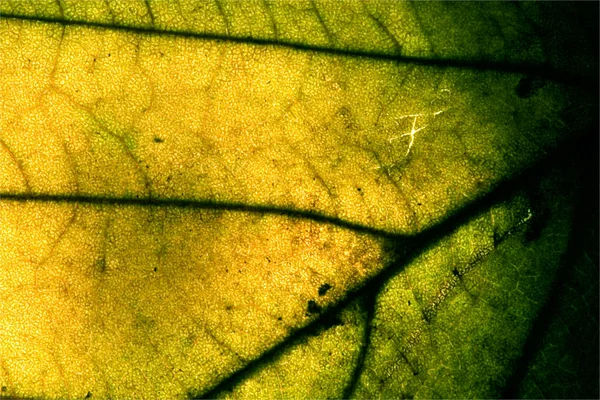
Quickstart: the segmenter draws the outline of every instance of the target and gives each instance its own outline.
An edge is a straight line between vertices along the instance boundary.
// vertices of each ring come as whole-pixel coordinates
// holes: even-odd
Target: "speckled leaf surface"
[[[573,6],[495,3],[292,2],[80,1],[36,2],[0,1],[0,373],[3,395],[51,398],[180,398],[188,396],[288,397],[498,397],[519,360],[533,324],[550,291],[570,234],[571,187],[549,167],[559,153],[565,170],[574,169],[565,160],[596,122],[596,51],[585,35],[590,27],[585,23],[566,25],[587,10]],[[538,174],[527,189],[511,183],[522,180],[523,173]]]

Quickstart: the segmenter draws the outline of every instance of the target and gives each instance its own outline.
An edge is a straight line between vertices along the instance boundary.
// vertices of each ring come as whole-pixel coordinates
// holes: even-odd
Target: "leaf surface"
[[[272,373],[249,394],[287,397],[301,389],[291,383],[298,374],[307,396],[497,396],[486,379],[509,376],[554,275],[527,281],[523,294],[498,301],[506,308],[496,315],[486,301],[446,300],[445,286],[464,296],[473,288],[483,300],[502,296],[521,281],[519,270],[534,277],[542,262],[526,255],[538,252],[558,257],[565,243],[535,240],[535,251],[510,238],[496,250],[498,237],[511,237],[529,215],[524,207],[498,203],[502,219],[466,221],[470,208],[498,187],[578,138],[594,124],[596,97],[582,86],[598,61],[581,38],[583,27],[563,28],[561,50],[580,44],[579,51],[569,50],[578,66],[568,71],[544,32],[562,26],[557,7],[501,4],[276,2],[5,2],[0,3],[0,109],[0,212],[2,217],[0,351],[0,376],[9,395],[41,397],[180,397],[205,393],[288,345],[302,367],[266,367]],[[515,313],[524,320],[507,345],[507,360],[490,361],[492,368],[457,370],[469,377],[458,384],[441,370],[426,376],[444,376],[437,387],[422,377],[405,379],[401,374],[443,361],[451,371],[462,357],[471,368],[479,367],[473,352],[486,337],[511,335],[491,328]],[[451,352],[448,347],[484,314],[491,325]],[[439,228],[460,232],[431,246],[431,261],[406,259],[437,237]],[[467,276],[448,274],[448,263],[468,269],[479,261],[486,266]],[[421,309],[386,305],[406,297],[407,284]],[[349,301],[355,294],[377,284],[384,285],[380,295]],[[421,352],[417,368],[404,348]],[[451,337],[440,351],[434,348],[445,331]],[[568,225],[556,223],[560,238],[568,234]],[[455,313],[468,315],[464,326],[455,322]],[[448,310],[438,313],[440,292]],[[531,299],[536,306],[516,306]],[[389,274],[407,263],[400,275]],[[313,351],[332,348],[332,355]]]

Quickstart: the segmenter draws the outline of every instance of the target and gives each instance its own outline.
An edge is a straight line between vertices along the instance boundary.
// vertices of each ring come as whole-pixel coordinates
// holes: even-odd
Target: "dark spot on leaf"
[[[545,84],[544,79],[540,77],[530,76],[524,76],[519,82],[516,88],[516,93],[519,98],[528,98],[536,94],[538,90],[542,88]]]
[[[1,389],[2,392],[6,392],[7,391],[7,387],[6,386],[2,386]]]
[[[307,310],[309,315],[312,314],[316,314],[321,312],[321,307],[313,300],[309,300],[307,304]]]
[[[318,295],[320,296],[324,296],[332,287],[330,284],[326,283],[325,283],[319,287],[318,291]]]
[[[277,319],[278,321],[282,321],[282,317],[278,317]]]
[[[461,275],[460,274],[456,267],[455,266],[452,270],[452,274],[457,277]]]
[[[164,141],[164,140],[158,137],[154,137],[153,141],[156,143],[163,143]]]
[[[226,305],[225,309],[228,310],[228,311],[233,309],[233,306],[231,305]]]
[[[356,189],[359,191],[360,193],[362,190],[360,187]]]
[[[154,272],[157,272],[157,267],[154,267],[153,271],[154,269]]]
[[[411,305],[411,301],[409,299],[408,301],[408,305],[410,306]]]
[[[92,393],[88,391],[85,397],[85,399],[88,399],[92,397]]]

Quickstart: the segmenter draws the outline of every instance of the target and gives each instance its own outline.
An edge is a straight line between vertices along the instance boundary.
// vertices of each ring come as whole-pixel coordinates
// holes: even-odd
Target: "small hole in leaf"
[[[332,287],[330,284],[326,283],[325,283],[319,287],[318,291],[318,295],[320,296],[324,296]]]

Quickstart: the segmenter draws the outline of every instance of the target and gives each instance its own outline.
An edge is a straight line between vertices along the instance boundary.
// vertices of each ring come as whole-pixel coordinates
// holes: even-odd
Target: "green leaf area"
[[[309,398],[598,398],[598,3],[433,2],[300,0],[226,1],[108,0],[2,1],[0,8],[0,398],[56,399]]]

